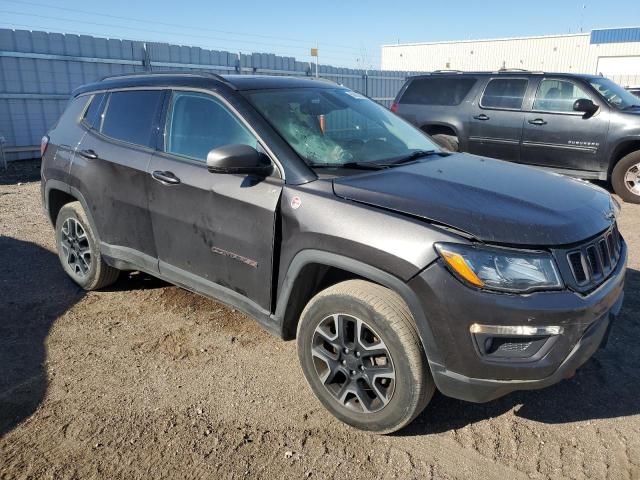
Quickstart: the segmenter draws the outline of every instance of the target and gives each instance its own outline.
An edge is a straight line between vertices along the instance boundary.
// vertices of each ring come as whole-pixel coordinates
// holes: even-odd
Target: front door
[[[206,169],[206,156],[211,149],[230,144],[245,144],[260,148],[257,138],[223,100],[211,94],[187,91],[174,91],[166,117],[164,151],[156,153],[152,158],[148,173],[153,180],[149,189],[149,202],[161,274],[175,283],[196,288],[202,293],[224,298],[226,294],[236,299],[249,299],[251,308],[257,306],[264,310],[270,310],[276,211],[283,182],[278,176],[262,178],[245,175],[213,174]]]
[[[524,118],[522,106],[528,85],[528,80],[524,78],[508,78],[490,78],[478,103],[472,106],[472,112],[469,121],[469,144],[468,151],[475,154],[517,162],[519,161],[520,143]]]
[[[585,89],[573,81],[565,79],[543,78],[538,87],[531,111],[526,113],[522,142],[521,161],[529,164],[566,169],[596,171],[600,170],[600,153],[604,147],[609,120],[608,113],[601,104],[599,110],[592,114],[573,111],[573,104],[578,99],[590,99],[597,105],[600,101],[587,93]]]

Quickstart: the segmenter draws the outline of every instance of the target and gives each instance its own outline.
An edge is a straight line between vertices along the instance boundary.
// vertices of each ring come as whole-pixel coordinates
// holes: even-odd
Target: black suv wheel
[[[611,180],[614,191],[626,202],[635,203],[640,203],[640,151],[635,151],[620,159],[613,170]]]
[[[101,256],[95,234],[92,230],[81,203],[76,201],[63,206],[56,219],[56,244],[59,258],[66,273],[79,285],[86,290],[93,290],[105,287],[116,281],[119,271],[105,263]]]
[[[404,301],[394,292],[381,286],[360,280],[351,280],[333,286],[317,294],[309,303],[302,314],[298,327],[297,341],[299,357],[305,377],[316,395],[327,409],[342,421],[357,428],[380,433],[390,433],[407,425],[423,410],[432,396],[435,388],[412,316]]]

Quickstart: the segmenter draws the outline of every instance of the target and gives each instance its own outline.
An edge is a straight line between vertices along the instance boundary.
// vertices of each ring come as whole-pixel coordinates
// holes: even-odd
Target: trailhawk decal
[[[251,267],[256,268],[259,266],[257,261],[240,255],[233,252],[230,252],[217,247],[211,247],[211,252],[228,257],[241,262]]]

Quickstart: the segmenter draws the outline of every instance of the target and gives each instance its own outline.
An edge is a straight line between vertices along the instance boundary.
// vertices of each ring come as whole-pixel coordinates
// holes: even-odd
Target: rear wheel
[[[380,433],[390,433],[407,425],[423,410],[434,393],[435,387],[411,313],[403,300],[394,292],[381,286],[360,280],[350,280],[333,286],[317,294],[309,303],[303,312],[298,327],[297,342],[299,358],[307,381],[318,398],[331,413],[344,422],[357,428]]]
[[[440,146],[446,150],[452,152],[459,152],[459,144],[458,137],[454,135],[442,134],[435,134],[431,136],[435,142]]]
[[[105,263],[101,256],[96,236],[91,227],[81,203],[76,201],[63,206],[56,219],[56,244],[60,261],[66,273],[79,285],[86,290],[95,290],[113,284],[117,279],[119,271]]]
[[[611,179],[613,188],[616,194],[618,194],[624,201],[632,203],[640,203],[640,151],[636,151],[631,153],[620,159],[613,170]]]

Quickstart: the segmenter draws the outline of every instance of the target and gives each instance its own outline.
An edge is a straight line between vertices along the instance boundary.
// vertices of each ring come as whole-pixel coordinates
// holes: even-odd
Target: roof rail
[[[455,69],[439,69],[431,72],[432,73],[464,73],[463,71]]]
[[[166,71],[155,71],[133,72],[121,74],[109,75],[102,78],[98,81],[102,81],[114,79],[123,79],[131,77],[154,76],[189,76],[206,77],[218,80],[226,85],[236,89],[234,85],[222,76],[213,72],[203,71],[173,71],[170,70]]]

